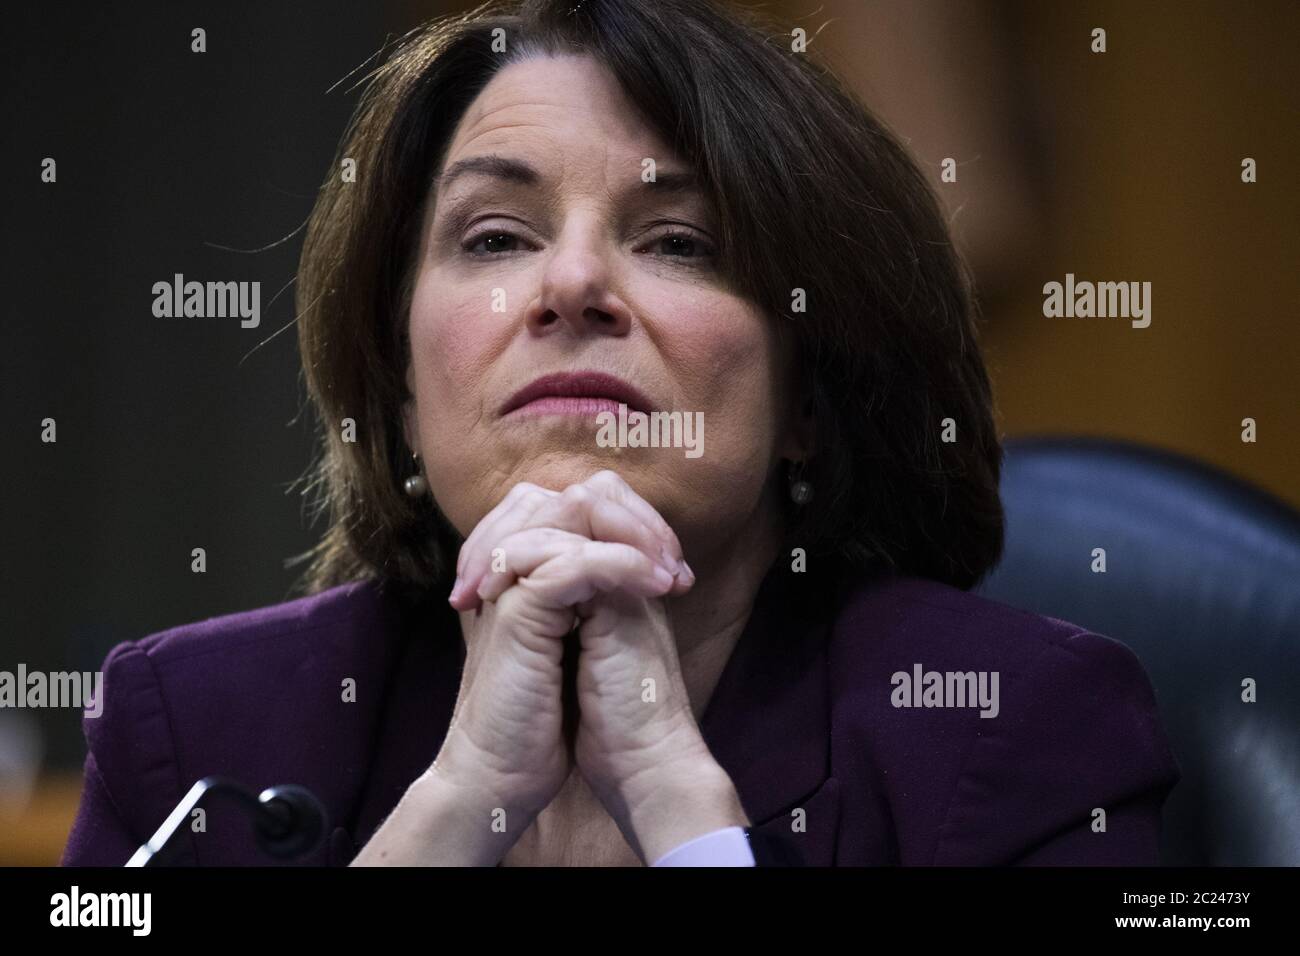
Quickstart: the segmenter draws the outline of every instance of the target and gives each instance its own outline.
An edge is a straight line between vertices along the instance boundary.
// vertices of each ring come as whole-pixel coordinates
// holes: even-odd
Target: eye
[[[697,259],[706,259],[712,257],[715,253],[713,246],[696,233],[679,230],[675,230],[661,235],[653,239],[646,248],[653,250],[657,254],[672,258]]]
[[[480,257],[491,256],[509,252],[518,251],[519,238],[513,234],[499,229],[492,229],[482,231],[470,237],[463,243],[463,247],[469,254]],[[483,246],[482,252],[478,249]]]

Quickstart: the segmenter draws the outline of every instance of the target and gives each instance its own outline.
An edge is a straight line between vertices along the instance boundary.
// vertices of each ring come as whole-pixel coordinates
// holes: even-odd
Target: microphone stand
[[[257,796],[236,781],[218,776],[210,776],[196,782],[168,816],[152,837],[135,852],[124,866],[141,867],[148,865],[166,847],[193,811],[210,792],[230,794],[252,818],[254,835],[260,848],[270,856],[279,859],[294,859],[314,851],[321,843],[326,827],[326,814],[320,802],[310,790],[296,785],[283,785],[265,789]]]

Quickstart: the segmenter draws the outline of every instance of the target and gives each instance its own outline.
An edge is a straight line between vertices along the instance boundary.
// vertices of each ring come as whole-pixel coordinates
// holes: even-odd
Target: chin
[[[664,480],[663,474],[655,468],[654,462],[641,455],[629,455],[626,450],[599,449],[588,452],[572,450],[542,452],[517,470],[513,482],[526,481],[560,492],[570,485],[582,482],[597,472],[608,469],[617,473],[643,495],[657,483]]]

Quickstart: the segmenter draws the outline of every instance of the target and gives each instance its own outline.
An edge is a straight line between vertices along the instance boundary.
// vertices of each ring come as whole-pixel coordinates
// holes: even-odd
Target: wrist
[[[638,785],[625,795],[625,832],[632,838],[634,847],[648,867],[681,845],[709,833],[729,827],[748,827],[750,823],[733,782],[722,767],[711,758],[705,761],[666,766],[655,774],[638,781]]]
[[[432,768],[410,785],[397,806],[353,862],[354,866],[379,865],[416,866],[495,866],[532,821],[525,814],[512,809],[489,789],[465,782],[452,780]]]
[[[535,799],[520,793],[503,781],[451,775],[446,773],[436,761],[421,779],[427,804],[458,836],[458,840],[474,859],[469,865],[496,865],[534,821],[548,801]]]
[[[444,793],[448,800],[456,800],[450,794],[460,794],[460,799],[475,802],[506,811],[508,828],[515,829],[517,818],[524,818],[530,823],[553,799],[555,790],[544,792],[519,785],[522,776],[499,773],[493,768],[499,761],[458,733],[452,732],[445,740],[432,765],[423,777],[429,790]]]

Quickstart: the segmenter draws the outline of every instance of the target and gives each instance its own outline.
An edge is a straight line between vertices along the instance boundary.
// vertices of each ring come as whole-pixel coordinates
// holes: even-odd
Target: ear
[[[802,390],[799,394],[796,405],[792,410],[784,434],[781,439],[779,452],[782,457],[795,461],[802,461],[811,458],[817,451],[817,432],[812,395],[806,390]]]
[[[415,400],[413,366],[408,362],[406,373],[406,385],[408,398],[403,405],[401,411],[403,432],[407,448],[419,452],[419,430],[418,411]]]

